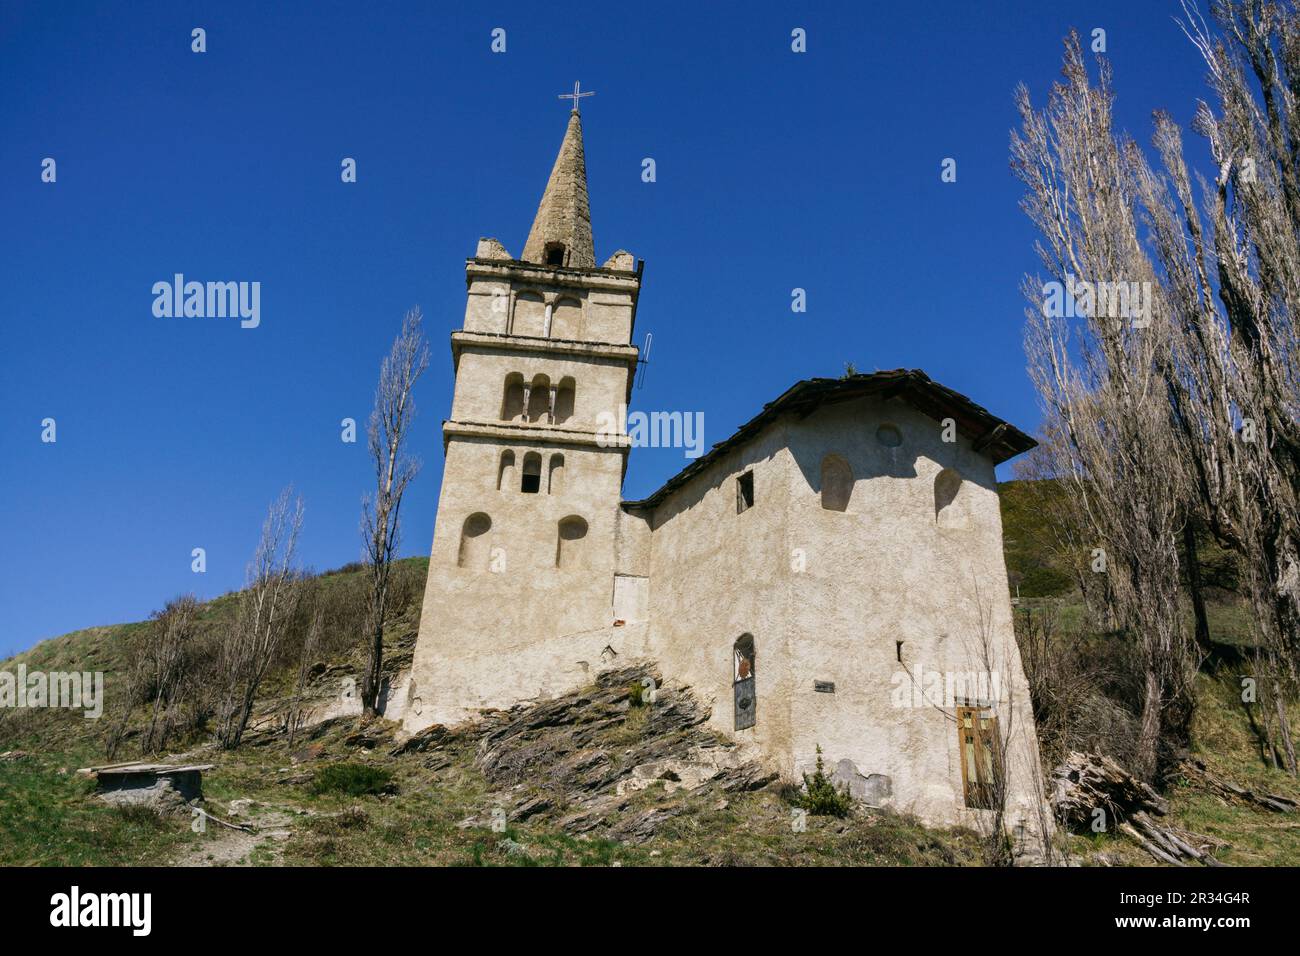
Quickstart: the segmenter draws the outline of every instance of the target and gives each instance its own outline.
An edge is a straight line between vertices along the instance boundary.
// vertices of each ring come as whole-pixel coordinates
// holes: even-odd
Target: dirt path
[[[172,861],[170,865],[183,867],[282,865],[283,846],[292,833],[293,814],[280,807],[256,803],[250,800],[237,800],[230,806],[231,822],[254,827],[254,833],[231,829],[209,819],[205,823],[204,832]]]

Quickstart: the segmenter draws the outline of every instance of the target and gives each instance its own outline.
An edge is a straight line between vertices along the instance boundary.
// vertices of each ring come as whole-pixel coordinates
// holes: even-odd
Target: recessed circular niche
[[[899,447],[902,443],[902,435],[898,428],[892,425],[886,424],[879,426],[876,434],[878,441],[883,445],[887,447]]]

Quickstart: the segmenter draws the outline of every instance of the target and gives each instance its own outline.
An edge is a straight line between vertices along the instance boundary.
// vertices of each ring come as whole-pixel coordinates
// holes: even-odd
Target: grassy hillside
[[[966,830],[933,830],[904,815],[860,811],[845,819],[810,816],[805,832],[793,832],[790,816],[799,796],[792,787],[754,786],[744,774],[729,778],[732,785],[673,792],[666,778],[623,798],[606,772],[570,780],[564,774],[597,764],[570,759],[577,752],[607,756],[624,780],[632,766],[683,759],[712,736],[695,728],[696,715],[673,722],[680,709],[664,697],[653,707],[634,707],[629,686],[593,687],[567,696],[568,716],[560,720],[553,704],[533,725],[545,734],[577,722],[574,733],[540,741],[531,729],[514,746],[529,763],[514,776],[486,771],[480,759],[482,734],[498,731],[510,711],[427,749],[395,754],[395,722],[341,716],[307,729],[293,743],[276,728],[250,733],[237,751],[225,752],[197,738],[186,751],[186,759],[218,765],[204,775],[205,807],[215,818],[257,830],[247,834],[211,822],[198,834],[184,816],[163,817],[138,808],[113,808],[90,796],[94,787],[74,769],[103,761],[103,731],[77,714],[37,710],[0,719],[0,751],[21,749],[26,755],[0,762],[0,865],[975,865],[981,860],[978,836]],[[67,665],[65,654],[95,653],[98,666],[121,668],[124,660],[111,628],[66,635],[21,657],[30,667]],[[386,645],[398,667],[408,661],[417,619],[414,601],[388,624]],[[543,807],[499,831],[492,826],[492,810],[524,802]],[[361,661],[353,654],[350,661],[320,662],[322,678]],[[266,695],[259,712],[274,711],[275,692]],[[653,840],[629,837],[650,823]],[[232,609],[215,608],[215,624]],[[115,636],[129,646],[130,631]],[[332,586],[349,587],[346,574]]]
[[[563,802],[495,831],[488,817],[504,791],[485,769],[476,739],[452,739],[427,752],[394,754],[394,723],[341,717],[309,729],[291,744],[275,725],[297,675],[302,627],[297,629],[263,688],[252,731],[237,752],[219,751],[201,721],[173,744],[172,753],[218,766],[203,776],[209,812],[223,820],[256,828],[250,833],[209,823],[204,833],[193,833],[188,819],[114,808],[89,797],[89,785],[74,769],[105,761],[105,738],[124,690],[124,675],[147,621],[77,631],[49,640],[1,664],[0,669],[101,670],[107,679],[105,719],[87,722],[79,713],[47,710],[0,710],[0,864],[188,864],[717,865],[721,864],[972,865],[981,862],[979,837],[965,830],[938,831],[892,813],[859,812],[847,819],[809,817],[807,833],[792,832],[792,788],[779,787],[674,797],[658,790],[614,802],[607,828],[576,833],[571,806]],[[1042,518],[1041,495],[1052,491],[1014,482],[1001,486],[1008,567],[1020,585],[1017,628],[1050,614],[1063,641],[1105,656],[1118,637],[1098,633],[1089,621]],[[1225,842],[1218,858],[1232,864],[1300,865],[1300,820],[1222,799],[1177,779],[1168,788],[1173,823]],[[1194,729],[1193,749],[1215,771],[1244,785],[1300,799],[1300,784],[1263,763],[1238,698],[1238,676],[1229,666],[1206,667]],[[358,673],[362,660],[358,598],[365,583],[355,566],[315,577],[309,605],[325,612],[325,633],[311,668],[313,693],[329,694],[341,675]],[[401,562],[396,612],[386,624],[386,668],[391,675],[410,664],[428,560]],[[679,741],[625,705],[604,717],[609,724],[584,745],[615,756],[678,746]],[[1212,637],[1227,644],[1249,641],[1249,618],[1232,592],[1231,568],[1206,544]],[[1149,865],[1151,859],[1123,839],[1069,837],[1070,849],[1088,863]],[[201,639],[214,640],[236,611],[237,595],[229,594],[203,605]],[[620,839],[621,829],[663,815],[649,840]],[[119,760],[136,757],[141,714],[135,713]]]
[[[1013,594],[1018,586],[1022,598],[1056,597],[1072,592],[1075,586],[1066,566],[1057,553],[1057,544],[1044,520],[1042,496],[1054,494],[1051,490],[1023,481],[1004,482],[998,487],[1001,501],[1005,557]]]

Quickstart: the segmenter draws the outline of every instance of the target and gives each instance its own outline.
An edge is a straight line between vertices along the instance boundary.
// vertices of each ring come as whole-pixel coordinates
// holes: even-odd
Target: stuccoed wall
[[[863,399],[824,407],[802,419],[787,415],[718,460],[651,509],[618,510],[623,452],[538,444],[545,460],[557,449],[566,456],[565,488],[557,497],[495,490],[501,447],[513,447],[519,466],[530,443],[460,436],[450,441],[411,689],[404,717],[407,730],[464,719],[479,707],[501,707],[579,687],[600,670],[640,656],[658,661],[667,679],[690,685],[712,708],[710,722],[793,781],[812,767],[820,745],[829,770],[846,759],[879,789],[876,802],[914,812],[931,823],[978,825],[988,813],[964,808],[956,713],[943,698],[916,703],[911,681],[929,674],[996,672],[1003,686],[992,708],[1011,737],[1011,821],[1037,828],[1038,753],[1026,684],[1013,634],[993,464],[963,437],[945,443],[941,424],[904,403]],[[733,731],[732,648],[745,632],[756,642],[757,725],[751,730]],[[492,515],[491,545],[505,550],[506,571],[456,568],[462,523],[475,510]],[[821,508],[821,461],[832,452],[845,458],[855,481],[845,513]],[[572,513],[589,523],[582,569],[553,568],[557,523]],[[964,481],[953,507],[961,521],[936,520],[935,479],[945,469],[956,469]],[[735,477],[753,470],[755,505],[737,514]],[[877,438],[881,424],[897,427],[903,442],[890,448]],[[815,691],[815,681],[833,682],[834,694]]]
[[[637,351],[627,344],[640,277],[624,269],[571,271],[511,260],[499,242],[484,239],[466,267],[468,293],[464,329],[452,335],[457,378],[450,419],[444,426],[446,457],[420,628],[410,679],[397,709],[407,730],[462,720],[481,707],[505,707],[582,683],[591,668],[644,649],[645,628],[629,621],[616,629],[612,612],[616,559],[615,536],[626,448],[597,445],[602,412],[615,416],[625,399]],[[501,421],[506,378],[514,372],[530,383],[542,373],[555,385],[570,377],[576,385],[573,415],[561,423]],[[578,567],[555,567],[559,521],[574,515],[588,523]],[[493,522],[471,567],[457,566],[465,519],[481,511]],[[530,495],[519,490],[525,458],[530,451],[541,455],[541,491]],[[644,604],[645,581],[627,581],[623,604],[635,611]],[[563,454],[563,480],[558,492],[548,493],[550,461]],[[498,489],[502,452],[514,452],[514,470]],[[523,293],[540,297],[526,322],[517,312]],[[552,333],[546,338],[539,310],[553,305]],[[620,266],[630,266],[630,257],[615,258]],[[525,326],[531,338],[516,334]]]
[[[968,438],[943,442],[941,424],[903,403],[864,400],[822,409],[785,431],[789,445],[788,550],[803,553],[788,575],[791,638],[793,762],[797,771],[811,771],[819,744],[829,768],[847,757],[863,775],[881,774],[890,778],[893,805],[932,821],[973,823],[977,811],[965,811],[955,710],[942,699],[917,706],[911,685],[928,673],[973,674],[996,672],[1003,691],[994,708],[1004,729],[1011,727],[1013,802],[1033,804],[1038,759],[1028,692],[1015,643],[1002,548],[1000,510],[992,461],[972,451]],[[821,464],[830,452],[848,460],[856,481],[845,513],[821,508]],[[944,527],[936,520],[935,479],[943,468],[955,468],[964,479],[955,507],[962,509],[964,527]],[[876,438],[881,425],[897,427],[904,441],[892,449]],[[834,693],[816,692],[814,681],[834,682]]]
[[[468,346],[462,350],[457,370],[458,384],[450,418],[457,421],[485,421],[500,420],[507,376],[513,373],[521,374],[525,382],[531,383],[537,375],[547,375],[551,384],[558,386],[565,377],[573,378],[575,387],[573,415],[565,421],[557,423],[557,427],[595,432],[601,422],[600,415],[605,412],[616,422],[620,404],[626,401],[625,391],[629,373],[628,361],[615,358],[593,357],[582,358],[531,351],[491,349]],[[614,507],[618,499],[617,489],[611,502],[606,502],[606,508]],[[522,419],[516,418],[514,424],[522,424]],[[544,428],[544,423],[532,423]]]
[[[465,331],[504,334],[511,330],[511,321],[520,293],[534,293],[542,297],[544,303],[558,304],[561,300],[574,299],[581,303],[581,316],[576,324],[566,324],[564,338],[612,344],[626,344],[630,341],[633,309],[638,280],[628,275],[555,273],[542,267],[515,263],[488,264],[471,262],[468,268],[468,292],[464,326]]]
[[[574,648],[560,637],[607,629],[611,624],[611,590],[614,571],[615,508],[622,476],[622,450],[521,442],[503,445],[494,440],[461,437],[449,441],[413,672],[415,684],[410,696],[421,699],[420,712],[407,714],[407,728],[462,720],[474,707],[503,707],[557,688],[558,675],[578,669]],[[499,492],[495,484],[501,448],[512,447],[517,457],[516,477],[526,451],[539,450],[545,463],[556,450],[566,457],[563,490],[555,495],[539,494],[520,493],[517,482]],[[475,567],[456,566],[464,520],[477,511],[490,515],[492,524],[484,563]],[[581,568],[555,568],[558,523],[571,514],[588,521]],[[599,659],[603,643],[584,653]]]
[[[863,400],[823,408],[807,418],[780,420],[668,497],[653,513],[650,649],[668,677],[688,683],[713,704],[711,726],[732,732],[732,646],[743,632],[755,636],[758,713],[756,728],[736,733],[791,780],[812,769],[820,745],[829,770],[848,758],[862,776],[887,776],[889,797],[878,800],[935,822],[975,824],[982,811],[965,810],[955,712],[942,697],[915,707],[911,675],[985,673],[990,690],[994,671],[1003,688],[993,707],[1003,728],[1011,730],[1011,801],[1034,825],[1038,758],[1028,694],[1012,629],[993,464],[959,435],[955,444],[942,441],[942,425],[907,405]],[[856,479],[846,512],[821,508],[821,460],[833,452],[847,460]],[[934,479],[946,467],[961,472],[963,527],[941,527],[936,518]],[[754,507],[736,514],[735,477],[754,470]],[[885,423],[898,429],[904,441],[896,448],[880,444],[876,430]],[[834,693],[817,692],[817,681],[834,683]],[[895,641],[904,641],[900,664]]]
[[[793,731],[790,713],[790,636],[786,554],[789,469],[782,464],[784,428],[777,426],[706,468],[655,509],[652,520],[650,610],[652,651],[667,677],[688,684],[713,707],[710,725],[729,734],[734,732],[732,684],[734,642],[745,632],[755,638],[756,726],[733,734],[788,777],[792,772]],[[755,506],[737,514],[734,476],[753,469]]]

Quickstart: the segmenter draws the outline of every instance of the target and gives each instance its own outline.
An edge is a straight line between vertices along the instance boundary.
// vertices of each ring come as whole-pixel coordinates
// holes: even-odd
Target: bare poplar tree
[[[1293,0],[1218,0],[1212,7],[1218,35],[1185,3],[1183,28],[1204,58],[1216,103],[1200,102],[1192,127],[1206,139],[1217,171],[1211,184],[1198,175],[1199,206],[1183,155],[1181,132],[1168,114],[1156,113],[1153,142],[1164,169],[1155,173],[1135,144],[1110,132],[1109,74],[1103,62],[1100,85],[1090,89],[1076,38],[1067,41],[1064,94],[1052,94],[1074,108],[1033,118],[1023,91],[1020,95],[1026,133],[1013,141],[1013,164],[1031,189],[1025,204],[1053,248],[1097,245],[1097,236],[1117,235],[1142,249],[1132,269],[1153,284],[1156,332],[1168,342],[1150,354],[1168,402],[1169,431],[1178,447],[1189,513],[1238,556],[1257,630],[1263,692],[1273,713],[1264,723],[1279,734],[1284,763],[1294,774],[1296,761],[1285,701],[1296,693],[1300,635],[1300,349],[1296,321],[1300,311],[1300,18]],[[1084,175],[1058,176],[1080,156],[1085,157]],[[1181,530],[1184,554],[1193,553],[1186,519]],[[1045,184],[1060,179],[1067,188],[1052,190]]]
[[[1288,771],[1297,773],[1297,760],[1285,701],[1297,692],[1300,651],[1300,344],[1296,322],[1300,321],[1300,11],[1292,1],[1222,0],[1212,6],[1218,37],[1185,3],[1183,28],[1204,58],[1216,103],[1200,103],[1193,126],[1207,141],[1217,172],[1212,185],[1200,180],[1205,219],[1198,215],[1182,156],[1179,132],[1169,116],[1157,116],[1156,142],[1172,183],[1172,198],[1153,187],[1147,204],[1166,213],[1165,221],[1154,215],[1159,254],[1178,282],[1178,303],[1188,368],[1172,395],[1187,433],[1197,490],[1212,532],[1239,555],[1259,631],[1264,680]]]
[[[286,488],[270,506],[254,556],[248,568],[246,586],[240,597],[236,618],[219,649],[219,673],[221,688],[217,704],[218,738],[223,748],[232,749],[239,745],[251,715],[257,692],[275,656],[298,601],[302,576],[295,564],[296,548],[303,517],[302,498],[293,498],[291,488]]]
[[[421,314],[418,306],[406,312],[400,332],[381,366],[374,407],[368,424],[368,444],[375,471],[376,491],[363,500],[362,531],[369,582],[367,609],[367,636],[370,642],[369,660],[362,684],[362,702],[366,714],[378,713],[382,688],[383,628],[391,603],[391,574],[400,539],[400,507],[405,490],[419,471],[419,462],[407,454],[405,446],[415,414],[412,389],[428,364],[428,350],[421,327]]]
[[[1030,375],[1040,395],[1047,440],[1043,447],[1052,475],[1066,486],[1079,528],[1090,538],[1089,563],[1100,585],[1085,589],[1085,596],[1104,601],[1119,627],[1138,644],[1142,701],[1134,770],[1147,779],[1155,778],[1162,738],[1179,746],[1187,741],[1193,706],[1194,659],[1179,608],[1180,539],[1186,516],[1181,497],[1181,449],[1171,433],[1164,370],[1169,366],[1172,334],[1153,270],[1138,237],[1135,202],[1140,153],[1112,132],[1109,69],[1103,61],[1097,87],[1090,84],[1077,34],[1066,41],[1063,83],[1055,84],[1043,113],[1034,112],[1024,87],[1017,91],[1023,129],[1012,137],[1013,168],[1029,190],[1021,204],[1043,234],[1037,253],[1053,284],[1026,279],[1027,313],[1026,345]]]

